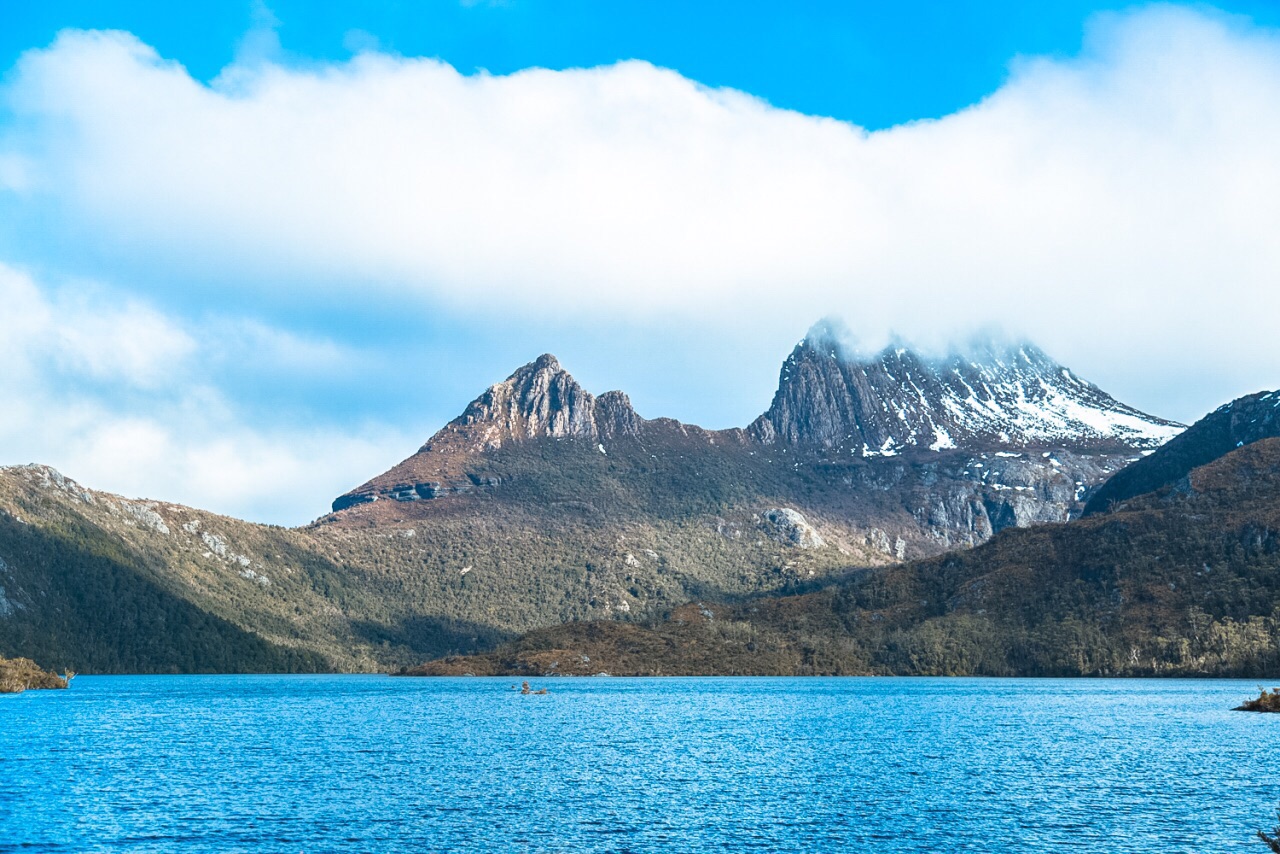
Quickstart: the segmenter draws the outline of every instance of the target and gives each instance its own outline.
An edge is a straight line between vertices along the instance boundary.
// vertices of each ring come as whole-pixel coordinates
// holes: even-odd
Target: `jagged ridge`
[[[1142,449],[1156,447],[1178,433],[1182,426],[1124,405],[1027,344],[1010,347],[985,346],[971,354],[929,359],[903,347],[889,347],[871,358],[847,356],[832,337],[818,333],[801,342],[783,365],[778,391],[769,410],[747,429],[752,437],[765,444],[780,443],[850,451],[864,456],[891,455],[910,448],[938,450],[1060,446],[1075,449]]]
[[[468,432],[492,449],[513,438],[564,437],[595,439],[637,434],[641,420],[632,407],[628,396],[620,391],[610,391],[596,398],[582,388],[552,354],[544,354],[533,362],[520,368],[506,380],[492,386],[464,410],[463,414],[448,425],[458,432]]]
[[[596,441],[638,436],[644,421],[635,411],[626,393],[612,390],[594,398],[549,354],[544,354],[492,386],[403,463],[333,501],[334,512],[385,498],[401,501],[430,500],[443,494],[465,492],[497,485],[468,475],[461,463],[468,454],[498,450],[510,442],[540,438],[567,438]]]
[[[1128,452],[1156,447],[1181,430],[1182,425],[1142,413],[1078,377],[1029,343],[1011,347],[986,346],[970,354],[931,360],[903,347],[892,347],[871,358],[849,358],[831,336],[818,331],[800,343],[783,365],[778,389],[770,408],[746,429],[710,432],[665,419],[649,421],[638,416],[624,392],[611,391],[594,398],[548,353],[488,389],[406,461],[333,501],[334,512],[377,500],[416,501],[497,486],[468,469],[467,458],[517,442],[543,438],[580,440],[593,443],[640,437],[656,428],[699,432],[714,441],[848,451],[864,458],[890,456],[906,450],[961,450],[973,452],[1035,448],[1064,448],[1074,451]]]

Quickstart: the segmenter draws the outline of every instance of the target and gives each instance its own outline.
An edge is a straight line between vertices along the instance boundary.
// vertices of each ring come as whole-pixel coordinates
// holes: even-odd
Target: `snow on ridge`
[[[968,356],[956,354],[940,359],[926,359],[903,347],[887,348],[876,357],[843,361],[843,373],[859,386],[878,395],[877,408],[902,423],[892,446],[896,452],[908,444],[940,451],[977,439],[1008,444],[1078,444],[1082,442],[1116,442],[1137,448],[1158,446],[1182,431],[1184,426],[1145,414],[1124,404],[1056,362],[1031,344],[1002,348],[992,346]],[[864,449],[864,455],[884,455],[889,445],[876,450]]]

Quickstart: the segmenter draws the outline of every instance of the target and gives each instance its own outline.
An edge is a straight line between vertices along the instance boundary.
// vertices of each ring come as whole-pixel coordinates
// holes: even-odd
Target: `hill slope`
[[[86,672],[203,672],[373,670],[427,655],[484,648],[507,634],[442,615],[432,586],[385,576],[372,558],[377,542],[355,542],[249,523],[163,502],[137,501],[87,489],[46,466],[0,468],[0,650]]]
[[[1280,673],[1280,438],[1247,445],[1190,472],[1185,485],[1133,498],[1118,511],[1068,523],[1005,531],[983,546],[915,563],[854,573],[836,585],[807,595],[761,598],[735,606],[698,603],[677,609],[666,619],[643,627],[592,623],[537,630],[483,657],[428,662],[414,673],[586,673],[639,674],[1198,675],[1264,677]]]
[[[85,489],[46,468],[0,469],[0,654],[24,655],[86,672],[106,670],[381,669],[448,653],[475,652],[529,629],[591,619],[651,620],[694,598],[726,603],[761,594],[803,590],[855,567],[874,567],[978,544],[1005,528],[1072,517],[1096,485],[1140,454],[1116,435],[1052,436],[1063,441],[1048,447],[995,442],[979,432],[961,436],[964,446],[935,449],[912,444],[873,454],[808,439],[767,441],[749,430],[709,431],[670,420],[641,418],[623,393],[588,394],[551,356],[543,356],[490,388],[404,462],[338,499],[333,513],[301,530],[255,525],[161,502],[134,501]],[[1034,399],[1042,374],[990,364],[980,370],[989,388]],[[878,400],[903,412],[919,389],[880,383]]]
[[[1093,495],[1085,509],[1086,515],[1102,512],[1121,502],[1175,483],[1184,478],[1195,468],[1220,458],[1234,449],[1265,438],[1280,436],[1280,392],[1259,392],[1228,403],[1201,419],[1162,447],[1159,453],[1138,461],[1110,479]]]

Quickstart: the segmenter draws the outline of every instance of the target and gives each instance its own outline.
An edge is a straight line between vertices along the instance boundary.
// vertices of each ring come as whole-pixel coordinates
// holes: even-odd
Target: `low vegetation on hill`
[[[838,366],[835,349],[808,349],[824,368],[801,372],[789,361],[769,431],[709,431],[665,419],[643,420],[619,391],[593,397],[546,355],[492,387],[410,458],[338,499],[338,511],[301,530],[256,525],[181,506],[93,492],[42,466],[0,469],[0,649],[93,672],[367,671],[401,667],[427,658],[481,652],[531,629],[600,618],[649,625],[692,600],[731,604],[762,595],[806,592],[846,573],[973,546],[1004,528],[1066,518],[1078,512],[1092,488],[1178,426],[1140,415],[1028,352],[974,368],[984,395],[995,394],[1011,406],[1030,394],[1045,417],[1034,449],[998,432],[923,425],[951,410],[964,386],[935,381],[927,394],[901,380],[924,364],[886,350],[895,367]],[[1072,402],[1138,430],[1083,436],[1053,414],[1055,405]],[[880,436],[909,412],[916,430]],[[965,406],[997,419],[990,403],[962,396]],[[852,403],[864,391],[879,401],[870,409]],[[881,379],[873,389],[857,379],[869,370]],[[825,393],[828,382],[844,390],[838,398]]]
[[[298,530],[256,525],[162,502],[133,501],[88,490],[42,466],[0,470],[0,647],[27,656],[67,662],[82,672],[210,672],[384,670],[440,655],[481,651],[530,628],[572,620],[651,617],[698,596],[722,598],[793,589],[855,563],[866,565],[891,559],[882,551],[854,543],[803,549],[761,514],[770,507],[738,498],[747,488],[680,458],[657,462],[645,453],[646,472],[636,472],[631,459],[606,458],[593,448],[545,440],[488,463],[505,477],[504,490],[434,501],[427,516],[414,522],[363,526],[326,522]],[[689,492],[681,514],[680,501],[652,484],[666,480]]]
[[[574,625],[538,630],[482,656],[433,661],[412,672],[427,674],[465,673],[756,674],[1042,675],[1174,675],[1265,676],[1280,670],[1280,438],[1250,444],[1192,472],[1186,484],[1129,500],[1121,511],[1064,524],[1005,531],[978,548],[884,569],[856,571],[836,585],[800,596],[755,598],[735,605],[694,604],[644,626]]]
[[[9,693],[20,693],[25,690],[40,689],[59,689],[68,687],[68,679],[51,672],[42,670],[35,662],[24,658],[10,659],[0,658],[0,694]]]
[[[1091,497],[1085,510],[1085,516],[1107,511],[1129,499],[1180,483],[1193,469],[1208,464],[1237,448],[1264,439],[1280,436],[1280,392],[1259,392],[1233,401],[1210,413],[1161,447],[1158,453],[1137,461],[1112,477]]]

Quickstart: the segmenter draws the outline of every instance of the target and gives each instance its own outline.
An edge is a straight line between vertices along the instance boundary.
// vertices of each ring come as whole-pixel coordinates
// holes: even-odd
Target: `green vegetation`
[[[1274,439],[1250,445],[1160,491],[1080,522],[1004,531],[980,548],[887,568],[886,541],[901,535],[919,543],[950,529],[910,513],[941,493],[960,497],[947,514],[979,501],[962,475],[965,455],[931,455],[927,461],[800,458],[672,424],[605,449],[570,440],[531,440],[463,457],[462,478],[476,488],[410,504],[380,500],[297,531],[251,524],[182,507],[88,492],[43,468],[0,470],[0,652],[67,664],[85,672],[373,671],[406,667],[429,658],[451,659],[463,671],[561,672],[858,673],[1104,675],[1199,674],[1254,676],[1280,672],[1280,455]],[[802,550],[777,536],[761,516],[769,507],[794,507],[820,528],[827,546]],[[869,519],[879,526],[880,545],[870,546]],[[497,649],[482,660],[464,657]]]
[[[501,477],[502,487],[412,505],[419,518],[369,526],[337,518],[300,531],[255,525],[176,506],[91,493],[40,468],[0,471],[0,597],[0,651],[67,662],[83,672],[382,671],[438,656],[484,650],[533,627],[592,618],[647,619],[698,596],[720,599],[796,589],[854,563],[884,562],[888,558],[855,542],[807,552],[776,541],[761,528],[759,512],[783,501],[740,475],[750,469],[785,495],[787,481],[804,485],[807,475],[774,475],[768,461],[746,469],[709,452],[696,460],[697,442],[660,448],[618,447],[609,457],[579,443],[544,440],[476,458],[476,478]]]
[[[1257,833],[1257,837],[1263,842],[1269,846],[1272,852],[1276,854],[1280,854],[1280,810],[1277,810],[1277,825],[1270,834],[1260,830]]]
[[[1269,692],[1263,687],[1258,698],[1247,701],[1234,709],[1240,711],[1261,712],[1280,713],[1280,688]]]
[[[583,625],[540,629],[483,656],[432,662],[416,673],[483,673],[608,672],[612,674],[889,674],[912,675],[1200,675],[1254,677],[1280,674],[1280,439],[1246,446],[1194,472],[1186,485],[1129,501],[1123,511],[1064,524],[1005,531],[978,548],[900,566],[855,571],[839,583],[803,596],[757,598],[733,605],[689,606],[644,626]]]
[[[359,574],[326,555],[329,550],[303,532],[254,525],[170,505],[134,502],[51,483],[47,470],[10,470],[0,475],[0,651],[64,663],[83,672],[295,672],[378,669],[388,661],[476,648],[453,641],[470,627],[444,620],[394,621],[375,592],[364,591]]]
[[[1277,407],[1276,393],[1261,392],[1238,399],[1210,413],[1160,448],[1159,452],[1135,462],[1108,480],[1090,499],[1084,515],[1105,512],[1132,498],[1170,487],[1186,478],[1192,470],[1208,464],[1241,446],[1280,435],[1280,411]]]

